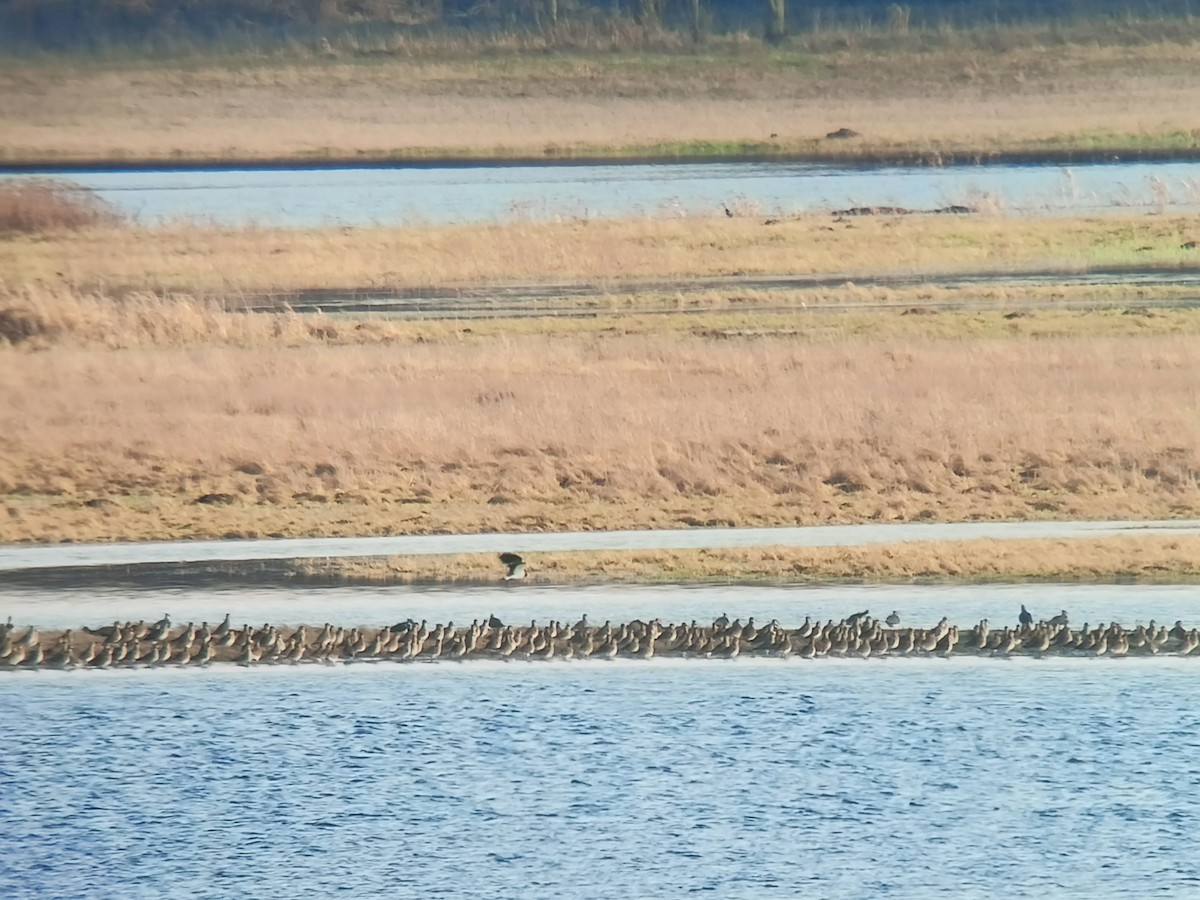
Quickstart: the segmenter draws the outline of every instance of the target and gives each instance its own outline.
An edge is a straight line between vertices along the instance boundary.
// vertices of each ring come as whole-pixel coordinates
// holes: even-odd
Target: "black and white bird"
[[[505,581],[524,579],[526,575],[525,566],[525,562],[522,557],[517,554],[506,552],[499,555],[500,561],[507,567],[507,571],[504,577]]]
[[[1023,626],[1031,626],[1033,622],[1033,616],[1026,608],[1024,604],[1022,604],[1019,616],[1019,624]]]

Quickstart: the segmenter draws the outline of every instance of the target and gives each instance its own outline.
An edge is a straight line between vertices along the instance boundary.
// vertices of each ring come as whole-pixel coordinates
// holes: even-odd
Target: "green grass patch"
[[[12,168],[40,168],[53,164],[96,165],[115,163],[134,168],[165,163],[196,166],[237,163],[278,166],[294,163],[340,165],[420,162],[427,163],[500,162],[504,163],[710,161],[776,161],[858,165],[913,165],[934,166],[999,164],[1007,162],[1068,164],[1123,159],[1175,160],[1200,159],[1200,132],[1168,132],[1157,134],[1092,133],[1008,140],[1001,136],[987,136],[971,142],[959,140],[870,141],[865,139],[694,140],[620,144],[580,143],[549,143],[540,147],[501,145],[486,147],[438,146],[413,146],[355,152],[348,156],[345,148],[329,146],[281,152],[266,158],[233,151],[221,153],[195,152],[182,148],[144,157],[119,148],[106,148],[87,153],[46,151],[31,159],[12,149],[0,148],[0,160]]]

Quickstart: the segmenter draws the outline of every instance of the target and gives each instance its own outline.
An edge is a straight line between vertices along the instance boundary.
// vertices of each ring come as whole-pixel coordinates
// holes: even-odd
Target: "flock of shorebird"
[[[775,620],[764,626],[720,616],[710,624],[663,624],[659,619],[595,626],[585,616],[572,626],[555,621],[543,625],[507,626],[495,616],[461,627],[408,620],[386,628],[346,628],[327,623],[322,627],[232,626],[229,613],[216,628],[206,622],[173,628],[169,615],[152,624],[116,621],[105,627],[42,633],[31,625],[18,634],[11,620],[0,626],[0,670],[181,666],[285,664],[391,660],[398,662],[480,659],[509,660],[699,658],[735,659],[741,656],[812,659],[967,655],[982,656],[1113,656],[1170,654],[1200,657],[1200,630],[1177,623],[1170,629],[1153,622],[1128,629],[1116,623],[1071,628],[1066,611],[1038,623],[1022,603],[1016,627],[992,628],[986,619],[964,630],[942,618],[933,628],[902,627],[896,610],[880,622],[863,610],[839,621],[815,622],[808,617],[800,627],[785,628]],[[506,582],[526,578],[525,560],[515,553],[502,553]]]
[[[899,627],[896,612],[880,622],[864,611],[837,621],[815,622],[808,618],[800,627],[785,628],[775,620],[762,626],[721,616],[709,624],[664,624],[657,619],[595,626],[585,616],[573,625],[554,622],[524,626],[504,625],[495,615],[464,627],[408,621],[384,628],[346,628],[327,623],[322,627],[231,626],[229,614],[216,628],[204,623],[173,627],[169,615],[154,623],[115,622],[108,626],[39,634],[36,628],[15,629],[11,621],[0,627],[0,670],[183,666],[205,666],[215,663],[257,664],[342,663],[356,661],[506,660],[699,658],[734,659],[741,657],[859,658],[969,655],[980,656],[1122,656],[1169,654],[1200,656],[1200,630],[1177,623],[1170,629],[1152,622],[1127,629],[1116,623],[1072,629],[1063,613],[1051,620],[994,628],[985,620],[963,630],[943,619],[931,628]]]

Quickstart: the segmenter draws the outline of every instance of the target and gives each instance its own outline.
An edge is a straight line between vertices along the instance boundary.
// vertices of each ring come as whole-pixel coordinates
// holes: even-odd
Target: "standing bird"
[[[1033,616],[1026,608],[1024,604],[1022,604],[1019,616],[1019,624],[1023,626],[1031,626],[1033,622]]]
[[[499,555],[500,561],[507,567],[507,571],[504,577],[505,581],[525,579],[526,574],[525,567],[525,563],[522,557],[514,553],[510,553],[506,552]]]
[[[1050,619],[1048,624],[1052,626],[1064,626],[1068,625],[1068,616],[1066,610],[1062,610],[1060,614],[1055,616]]]
[[[885,621],[888,626],[894,628],[899,625],[900,619],[897,611],[893,610],[889,616],[887,617]]]

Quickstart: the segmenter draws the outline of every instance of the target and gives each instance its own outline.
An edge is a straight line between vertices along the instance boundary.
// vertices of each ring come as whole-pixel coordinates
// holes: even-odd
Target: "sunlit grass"
[[[822,330],[797,317],[797,328],[753,331],[623,329],[620,319],[587,330],[475,334],[472,323],[398,323],[221,314],[217,311],[156,309],[148,303],[77,327],[113,336],[93,344],[50,330],[42,342],[0,351],[0,494],[8,511],[0,520],[0,539],[36,540],[421,532],[1031,518],[1166,518],[1200,513],[1200,359],[1193,314],[1172,314],[1183,329],[1164,333],[1139,328],[1158,317],[1089,314],[1122,324],[1104,336],[1072,335],[1068,318],[1038,335],[995,312],[986,337]],[[120,337],[120,323],[142,338]]]
[[[621,295],[623,282],[763,275],[860,277],[984,271],[1084,270],[1125,266],[1169,268],[1194,264],[1200,251],[1186,245],[1200,237],[1194,217],[1180,214],[1021,218],[998,215],[958,216],[870,216],[835,222],[828,214],[805,213],[765,225],[766,216],[751,210],[731,220],[718,211],[716,215],[662,216],[610,220],[514,221],[503,223],[372,228],[229,228],[194,225],[100,228],[0,240],[0,286],[13,290],[25,285],[65,284],[75,290],[120,293],[150,291],[233,298],[318,288],[387,290],[508,283],[589,282]]]

